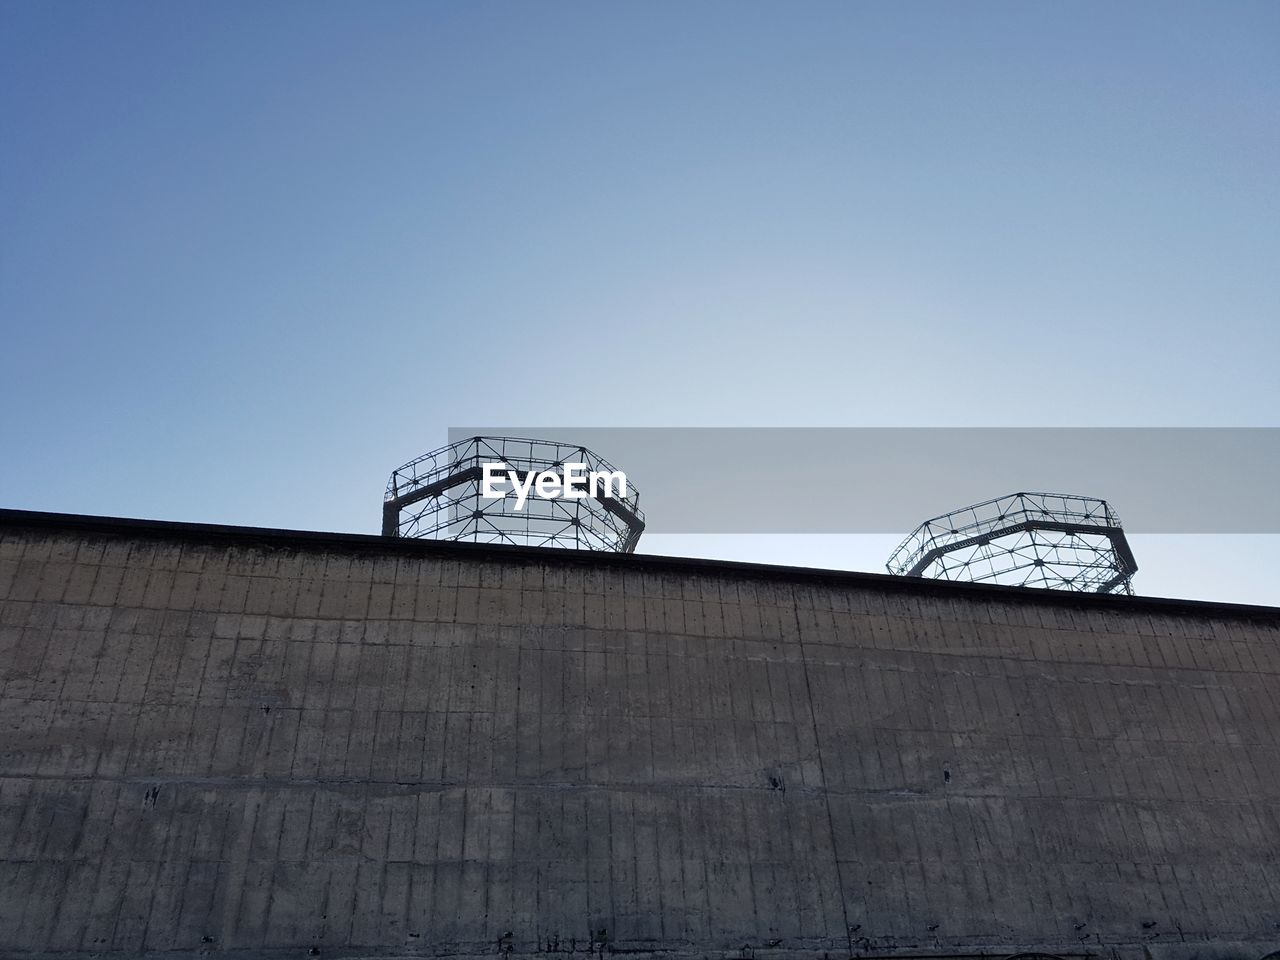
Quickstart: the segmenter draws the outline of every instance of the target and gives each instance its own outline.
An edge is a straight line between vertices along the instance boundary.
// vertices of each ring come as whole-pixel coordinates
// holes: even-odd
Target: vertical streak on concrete
[[[831,853],[834,862],[836,882],[839,888],[843,926],[843,938],[847,944],[849,940],[849,918],[845,884],[836,843],[836,833],[826,770],[823,756],[822,745],[813,690],[809,674],[809,658],[804,649],[804,640],[799,611],[801,600],[798,588],[792,584],[790,591],[792,598],[792,611],[795,623],[797,643],[806,687],[806,695],[817,753],[824,807],[826,812]]]
[[[221,925],[232,945],[239,946],[242,933],[241,912],[246,876],[249,871],[253,834],[256,824],[260,797],[257,789],[249,789],[246,793],[240,813],[240,825],[232,849],[228,851],[225,861],[229,873]]]

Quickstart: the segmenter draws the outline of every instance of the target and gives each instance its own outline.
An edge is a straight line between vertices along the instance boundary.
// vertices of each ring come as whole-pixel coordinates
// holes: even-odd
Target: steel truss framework
[[[623,497],[612,496],[618,489],[598,489],[593,497],[548,499],[532,493],[518,511],[514,495],[492,500],[481,496],[484,463],[504,463],[524,482],[530,472],[559,471],[567,463],[584,463],[588,472],[615,472],[615,467],[585,447],[553,441],[522,438],[475,436],[427,453],[392,472],[384,500],[382,532],[384,536],[556,547],[627,553],[634,552],[645,523],[638,505],[638,493],[628,481]]]
[[[885,564],[890,574],[1101,593],[1133,593],[1131,579],[1138,568],[1116,513],[1105,501],[1082,496],[1023,492],[1001,497],[946,514],[925,522],[903,541]]]

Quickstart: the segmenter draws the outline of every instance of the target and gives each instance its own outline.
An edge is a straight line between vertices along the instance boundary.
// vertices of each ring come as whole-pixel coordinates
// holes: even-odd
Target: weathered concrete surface
[[[1059,595],[733,566],[231,531],[0,515],[0,955],[217,951],[252,956],[434,954],[482,955],[634,950],[720,956],[1009,954],[1026,947],[1076,955],[1260,957],[1280,945],[1280,611]]]

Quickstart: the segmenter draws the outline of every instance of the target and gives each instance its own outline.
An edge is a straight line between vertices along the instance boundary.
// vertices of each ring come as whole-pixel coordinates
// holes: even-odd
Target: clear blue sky
[[[374,533],[389,470],[444,441],[448,426],[473,422],[617,425],[1280,425],[1280,3],[1245,3],[110,3],[4,1],[0,22],[0,506]],[[1141,591],[1278,603],[1276,538],[1195,538],[1138,542]],[[876,540],[660,540],[647,549],[874,569],[887,553]],[[1258,569],[1237,576],[1241,555]]]

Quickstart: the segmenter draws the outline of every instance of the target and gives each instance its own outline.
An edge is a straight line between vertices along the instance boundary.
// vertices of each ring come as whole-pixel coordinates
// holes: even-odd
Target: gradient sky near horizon
[[[390,469],[445,442],[448,427],[471,422],[657,426],[1280,426],[1280,3],[699,3],[5,2],[0,22],[0,507],[374,533]],[[1280,537],[1135,537],[1141,593],[1280,604]],[[641,542],[644,551],[879,570],[895,537],[658,537]]]

